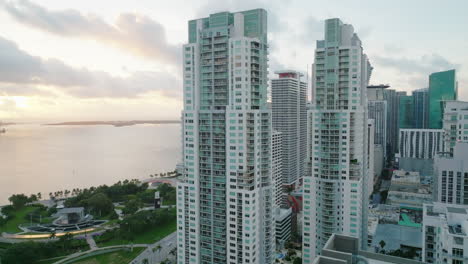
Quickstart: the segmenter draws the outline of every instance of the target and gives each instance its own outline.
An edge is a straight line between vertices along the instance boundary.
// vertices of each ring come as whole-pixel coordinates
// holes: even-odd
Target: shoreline
[[[52,123],[40,124],[43,126],[83,126],[104,125],[111,125],[116,127],[129,126],[143,124],[178,124],[182,122],[179,120],[131,120],[129,121],[74,121],[68,122]]]
[[[159,181],[170,184],[174,187],[176,187],[176,184],[178,180],[177,176],[166,176],[161,177],[159,176],[157,177],[150,177],[142,179],[125,179],[128,180],[138,180],[141,184],[148,183],[149,187],[151,187],[151,184],[155,182]],[[74,197],[74,196],[69,195],[71,196],[66,197],[56,198],[55,200],[44,198],[36,201],[31,204],[41,204],[45,206],[50,207],[51,204],[56,204],[57,202],[64,201],[69,198]],[[103,184],[95,186],[85,187],[82,189],[88,189],[92,187],[97,187],[102,185],[106,185],[109,186],[113,184],[118,182],[118,181],[108,185],[110,184]],[[7,202],[6,204],[0,204],[0,216],[2,216],[1,212],[1,208],[12,204]]]

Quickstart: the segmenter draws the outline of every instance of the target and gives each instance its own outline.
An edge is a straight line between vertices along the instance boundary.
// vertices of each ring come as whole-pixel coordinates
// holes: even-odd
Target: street
[[[169,260],[175,260],[175,256],[171,255],[170,251],[176,248],[177,243],[176,238],[177,240],[177,232],[175,232],[161,240],[153,244],[148,246],[148,248],[143,251],[140,255],[131,262],[131,264],[145,264],[144,259],[148,259],[148,264],[156,264],[161,262],[167,259]],[[161,247],[158,250],[158,244]],[[176,261],[172,261],[173,264]]]

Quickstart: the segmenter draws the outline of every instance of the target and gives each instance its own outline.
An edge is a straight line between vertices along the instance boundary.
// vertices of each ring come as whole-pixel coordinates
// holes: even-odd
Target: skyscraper
[[[445,147],[445,152],[453,153],[456,144],[462,142],[468,142],[468,102],[460,101],[444,101],[444,113],[443,124]]]
[[[453,70],[446,71],[433,73],[429,76],[429,107],[428,124],[429,128],[434,129],[442,129],[443,111],[443,102],[449,100],[457,100],[457,91],[456,72],[457,71]]]
[[[272,134],[272,176],[275,186],[275,206],[279,208],[284,205],[286,205],[286,201],[287,197],[284,188],[283,181],[282,158],[282,133],[278,131],[274,130]]]
[[[393,158],[398,149],[398,133],[399,127],[398,129],[399,110],[398,97],[396,91],[392,89],[385,89],[384,92],[384,98],[387,103],[387,149],[386,147],[388,157]]]
[[[421,176],[432,181],[433,177],[433,171],[434,159],[438,153],[444,151],[444,131],[441,129],[400,129],[399,138],[399,151],[398,155],[399,168],[408,171],[415,171],[419,172]]]
[[[428,91],[427,87],[422,89],[415,90],[412,92],[413,102],[413,117],[414,115],[413,122],[413,128],[419,129],[426,128],[427,128],[427,120],[429,111],[428,108]]]
[[[434,175],[435,181],[433,186],[434,192],[434,200],[442,203],[459,204],[463,204],[468,205],[468,161],[466,158],[468,155],[468,143],[461,142],[456,144],[452,155],[449,153],[441,153],[436,156],[434,163]]]
[[[183,147],[184,179],[178,186],[177,192],[178,226],[178,263],[269,263],[273,262],[274,238],[274,221],[272,209],[274,201],[274,191],[271,170],[271,140],[272,136],[271,113],[267,106],[267,56],[268,52],[267,35],[267,13],[263,8],[236,13],[222,12],[188,22],[188,44],[183,46],[184,88],[184,109],[182,113],[183,127]]]
[[[368,123],[367,108],[367,87],[372,68],[369,63],[367,57],[363,52],[360,40],[351,25],[344,24],[337,18],[325,20],[325,39],[317,41],[317,47],[315,53],[313,85],[313,101],[314,109],[308,111],[307,124],[307,150],[308,170],[304,179],[303,212],[303,263],[312,263],[316,255],[320,253],[323,246],[333,233],[339,233],[361,238],[363,248],[367,247],[367,232],[368,184],[370,172],[368,155],[373,146],[369,146],[368,132],[372,130]]]
[[[367,87],[368,105],[368,112],[369,118],[375,120],[374,127],[375,131],[374,140],[374,144],[378,145],[382,145],[385,149],[386,145],[387,135],[387,117],[388,113],[387,106],[387,102],[384,98],[385,89],[389,87],[388,85],[371,85]]]
[[[422,238],[422,259],[424,263],[445,263],[460,264],[467,263],[468,257],[468,252],[467,248],[468,240],[468,211],[466,206],[452,205],[436,202],[423,205]]]
[[[304,164],[306,148],[306,120],[307,112],[306,110],[307,84],[301,80],[302,74],[296,71],[285,70],[274,72],[278,74],[278,78],[272,80],[272,103],[273,125],[274,129],[281,132],[283,136],[282,141],[282,156],[283,184],[288,185],[294,185],[302,178],[304,171]]]
[[[408,129],[413,128],[414,116],[413,112],[414,108],[413,101],[413,96],[405,94],[407,93],[405,92],[397,92],[399,103],[399,129]]]

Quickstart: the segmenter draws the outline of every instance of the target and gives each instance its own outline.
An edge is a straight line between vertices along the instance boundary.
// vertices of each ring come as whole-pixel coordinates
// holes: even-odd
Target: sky
[[[428,86],[428,75],[433,72],[457,68],[460,100],[468,100],[468,15],[468,0],[441,1],[435,0],[401,0],[383,1],[367,0],[355,1],[347,0],[305,1],[271,0],[234,0],[230,1],[214,0],[181,1],[145,0],[132,1],[114,0],[86,0],[74,1],[52,0],[0,0],[0,120],[16,122],[47,121],[160,119],[179,119],[182,108],[182,45],[187,42],[187,21],[223,11],[233,12],[256,8],[267,9],[270,51],[270,73],[283,69],[293,69],[305,72],[314,60],[313,54],[316,40],[323,39],[324,19],[339,17],[346,24],[352,24],[362,41],[364,50],[374,68],[371,80],[372,84],[390,84],[393,89],[407,92]]]

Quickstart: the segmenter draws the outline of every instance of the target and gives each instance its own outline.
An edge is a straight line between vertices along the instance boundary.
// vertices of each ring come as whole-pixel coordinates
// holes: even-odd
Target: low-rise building
[[[430,185],[421,184],[421,178],[418,172],[409,172],[401,170],[394,170],[392,179],[390,187],[388,192],[387,203],[388,204],[399,207],[409,207],[422,208],[423,203],[427,203],[432,201],[432,193]]]
[[[457,264],[468,263],[468,207],[461,205],[456,205],[440,203],[432,203],[430,204],[424,204],[423,213],[423,241],[425,241],[423,249],[423,261],[426,263],[446,263]]]
[[[290,208],[286,209],[282,208],[277,208],[276,211],[275,216],[276,236],[277,244],[281,249],[284,245],[284,243],[288,241],[291,236],[292,209]]]
[[[323,248],[321,252],[321,256],[316,257],[313,264],[422,264],[422,262],[393,256],[376,253],[360,250],[360,244],[358,238],[342,235],[332,234]]]

